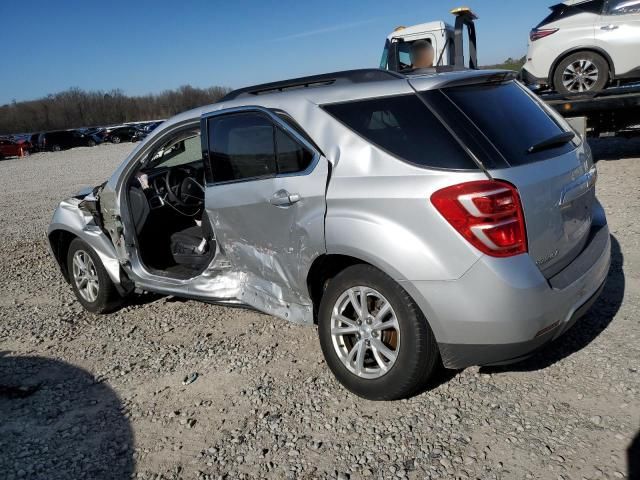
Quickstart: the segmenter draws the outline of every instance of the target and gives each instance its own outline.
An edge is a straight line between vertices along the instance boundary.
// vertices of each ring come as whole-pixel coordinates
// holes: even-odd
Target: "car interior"
[[[128,189],[129,209],[137,236],[140,258],[147,269],[154,273],[182,279],[192,278],[206,269],[213,259],[216,249],[215,236],[204,207],[204,193],[205,177],[199,128],[193,128],[182,132],[152,152],[129,180]]]

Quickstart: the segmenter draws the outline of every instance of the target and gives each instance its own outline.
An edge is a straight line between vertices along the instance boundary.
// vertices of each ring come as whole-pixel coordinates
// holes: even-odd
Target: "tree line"
[[[36,100],[17,102],[0,106],[0,134],[23,133],[106,125],[167,118],[181,112],[215,102],[228,93],[229,89],[224,87],[196,88],[186,84],[174,90],[166,90],[159,94],[151,94],[140,96],[128,96],[118,89],[107,91],[86,91],[78,88],[74,88]]]

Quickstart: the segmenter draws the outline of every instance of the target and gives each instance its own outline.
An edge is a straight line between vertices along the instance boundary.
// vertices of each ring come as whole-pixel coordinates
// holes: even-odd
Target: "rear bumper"
[[[507,344],[466,345],[462,344],[439,344],[440,352],[446,367],[458,369],[474,365],[494,365],[514,363],[527,357],[541,347],[551,341],[560,336],[575,324],[589,309],[599,297],[605,285],[604,281],[596,292],[570,316],[566,322],[558,322],[546,331],[532,339],[522,342]]]
[[[547,78],[538,77],[531,73],[530,71],[523,67],[519,74],[521,81],[527,85],[547,85]]]
[[[474,365],[485,365],[515,361],[563,334],[580,318],[597,299],[604,285],[610,267],[611,245],[607,224],[595,227],[589,242],[574,261],[552,278],[546,280],[528,254],[504,259],[483,257],[459,280],[447,282],[406,282],[402,284],[422,309],[436,336],[444,365],[449,368],[463,368]]]

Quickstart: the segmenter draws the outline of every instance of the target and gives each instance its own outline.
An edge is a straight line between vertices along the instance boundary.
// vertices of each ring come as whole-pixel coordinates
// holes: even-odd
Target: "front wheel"
[[[588,51],[574,53],[562,60],[557,66],[554,73],[553,80],[554,87],[557,92],[563,94],[596,93],[604,89],[607,84],[609,77],[609,67],[607,61],[600,55],[596,53]]]
[[[338,380],[348,389],[357,395],[370,400],[393,400],[410,396],[421,390],[438,366],[439,353],[435,338],[422,312],[403,288],[384,273],[369,265],[355,265],[344,270],[330,281],[320,304],[318,322],[320,344],[328,365]]]
[[[119,144],[121,141],[120,137],[118,136],[115,136],[111,137],[111,142],[115,144]]]
[[[108,313],[119,307],[125,301],[120,295],[95,251],[86,243],[77,237],[70,244],[67,257],[67,266],[70,283],[78,300],[85,309],[93,313]]]

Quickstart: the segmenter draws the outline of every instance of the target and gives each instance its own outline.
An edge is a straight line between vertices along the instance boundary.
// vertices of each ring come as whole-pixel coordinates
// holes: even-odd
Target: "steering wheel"
[[[201,206],[203,202],[204,191],[202,186],[191,176],[191,172],[185,168],[178,167],[168,169],[164,178],[167,190],[167,197],[170,202],[178,206],[188,208]],[[176,175],[179,171],[180,175]]]

